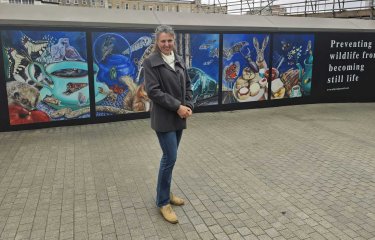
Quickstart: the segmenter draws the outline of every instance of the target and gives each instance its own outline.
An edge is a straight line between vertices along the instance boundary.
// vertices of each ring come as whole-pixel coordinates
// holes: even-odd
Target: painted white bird
[[[65,60],[73,60],[84,61],[84,60],[80,55],[78,51],[72,46],[70,45],[69,40],[68,38],[60,38],[57,44],[54,44],[51,48],[51,55],[53,59],[54,62],[57,62]]]
[[[65,54],[65,50],[68,43],[69,45],[69,39],[67,38],[60,38],[57,43],[51,46],[51,56],[54,62],[59,62],[64,60]]]

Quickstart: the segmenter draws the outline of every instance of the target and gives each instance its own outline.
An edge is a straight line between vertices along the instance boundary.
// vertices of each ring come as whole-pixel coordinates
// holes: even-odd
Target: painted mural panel
[[[211,105],[218,105],[219,69],[219,34],[185,34],[185,38],[187,39],[185,47],[185,61],[188,69],[188,73],[192,83],[193,97],[196,107]]]
[[[312,34],[275,34],[273,44],[273,64],[271,76],[271,90],[272,94],[271,99],[293,98],[307,96],[311,94],[313,60],[314,35]]]
[[[10,121],[10,125],[26,124],[42,122],[90,117],[88,77],[86,45],[86,37],[84,32],[31,31],[11,30],[1,32],[3,46],[2,50],[6,74],[6,86]]]
[[[270,37],[269,34],[224,34],[223,39],[223,82],[222,87],[223,95],[222,104],[241,102],[260,101],[266,100],[268,97],[268,82],[265,74],[269,65],[270,53],[269,41]]]
[[[143,32],[118,32],[114,33],[110,32],[98,32],[93,34],[93,52],[94,68],[98,68],[98,74],[95,83],[95,89],[99,92],[95,97],[97,116],[104,116],[142,112],[149,111],[150,105],[150,101],[146,93],[144,86],[144,78],[142,68],[143,61],[151,54],[154,45],[151,33]]]

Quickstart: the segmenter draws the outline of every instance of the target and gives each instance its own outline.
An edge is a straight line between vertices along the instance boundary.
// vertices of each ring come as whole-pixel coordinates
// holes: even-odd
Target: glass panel
[[[10,122],[11,125],[25,124],[82,118],[86,118],[90,117],[90,112],[87,59],[86,46],[86,36],[84,32],[36,31],[13,31],[2,31],[3,53],[5,69],[7,69],[6,82]]]
[[[99,32],[93,34],[93,52],[94,68],[98,68],[98,74],[95,83],[95,88],[97,93],[95,99],[97,116],[104,116],[122,114],[126,114],[149,111],[150,103],[144,88],[144,80],[142,64],[145,58],[151,54],[153,46],[152,41],[152,33],[144,32],[118,32],[114,33],[108,32]]]
[[[224,34],[223,39],[223,77],[222,90],[223,94],[222,103],[224,104],[231,103],[257,101],[262,101],[268,99],[268,85],[267,80],[264,76],[264,72],[265,72],[269,63],[270,48],[269,47],[269,34],[252,34],[245,33],[243,34]]]
[[[293,98],[307,96],[311,94],[313,60],[314,34],[275,34],[273,44],[273,64],[271,76],[271,99]],[[267,70],[264,74],[267,78],[269,74]]]
[[[185,61],[188,69],[188,73],[192,83],[193,97],[196,107],[210,105],[214,105],[218,104],[219,74],[219,34],[184,34],[185,41],[182,41],[178,46],[184,49]],[[179,40],[179,33],[177,40]]]

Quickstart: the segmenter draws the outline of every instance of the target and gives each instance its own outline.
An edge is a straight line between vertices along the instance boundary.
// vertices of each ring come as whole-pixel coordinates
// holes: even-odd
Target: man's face
[[[166,55],[170,55],[174,48],[174,37],[172,34],[166,33],[160,33],[157,43],[158,47],[162,53]]]

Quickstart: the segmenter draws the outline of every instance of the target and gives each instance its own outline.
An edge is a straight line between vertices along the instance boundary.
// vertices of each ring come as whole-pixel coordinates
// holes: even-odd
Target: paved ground
[[[0,239],[375,239],[375,105],[371,103],[351,104],[320,104],[214,113],[195,114],[189,122],[189,128],[184,134],[174,175],[173,189],[175,193],[184,197],[188,201],[184,207],[175,207],[181,223],[173,225],[163,220],[154,204],[154,192],[160,152],[155,134],[150,130],[148,119],[142,120],[4,133],[0,133]]]

